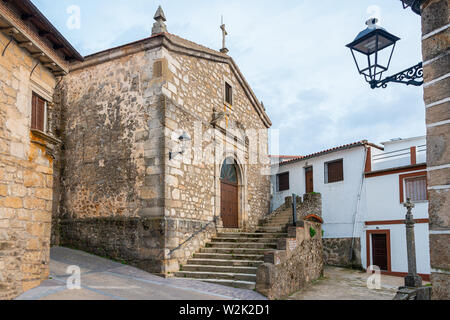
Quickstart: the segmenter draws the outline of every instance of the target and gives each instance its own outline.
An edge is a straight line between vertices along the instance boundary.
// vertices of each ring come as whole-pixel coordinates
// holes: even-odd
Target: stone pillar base
[[[394,299],[395,300],[431,300],[432,288],[430,287],[400,287]]]

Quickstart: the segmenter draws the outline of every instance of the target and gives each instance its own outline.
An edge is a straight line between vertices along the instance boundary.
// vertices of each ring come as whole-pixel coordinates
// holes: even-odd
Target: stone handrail
[[[306,221],[298,221],[298,227],[288,227],[288,238],[282,238],[278,240],[277,250],[266,254],[264,258],[264,263],[258,268],[257,277],[256,290],[270,299],[277,299],[289,296],[302,288],[307,284],[323,276],[324,267],[323,256],[322,233],[322,224],[318,222]]]

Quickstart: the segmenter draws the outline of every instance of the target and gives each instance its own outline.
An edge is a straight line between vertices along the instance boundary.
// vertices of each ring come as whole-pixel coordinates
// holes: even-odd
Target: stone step
[[[199,281],[210,283],[237,288],[243,289],[254,290],[256,286],[256,283],[251,281],[237,281],[233,280],[215,279],[196,279],[184,278],[187,279]]]
[[[218,236],[220,238],[270,238],[268,237],[277,238],[282,237],[287,235],[286,233],[282,232],[274,232],[276,233],[270,232],[255,232],[251,233],[219,233]]]
[[[245,274],[256,274],[258,267],[231,266],[208,265],[199,265],[187,264],[182,267],[181,271],[195,271],[202,272],[225,273],[229,273],[236,274],[240,273]]]
[[[264,257],[264,254],[237,254],[215,253],[216,252],[208,253],[203,253],[199,252],[201,253],[195,253],[194,255],[194,259],[207,259],[228,260],[240,260],[249,261],[247,260],[256,261],[263,261]]]
[[[261,227],[269,225],[283,225],[292,224],[292,221],[291,221],[285,220],[287,221],[271,221],[261,224],[260,223],[258,227]]]
[[[208,272],[192,271],[181,271],[173,273],[175,277],[183,278],[202,279],[219,279],[228,280],[243,281],[256,282],[256,274],[233,273]]]
[[[266,249],[276,249],[277,247],[277,243],[273,243],[273,242],[269,243],[249,242],[211,242],[206,244],[207,249],[208,248],[245,248]]]
[[[293,221],[292,217],[278,217],[276,218],[275,218],[268,220],[268,222],[277,221]]]
[[[205,265],[224,266],[245,267],[257,267],[262,264],[263,264],[263,261],[254,260],[234,260],[220,259],[194,258],[189,260],[188,261],[187,265]],[[262,260],[264,256],[260,256]]]
[[[234,238],[228,237],[223,237],[219,238],[214,238],[213,237],[212,242],[247,242],[245,243],[251,242],[268,243],[272,243],[277,239],[273,237],[262,238],[264,237],[246,238],[240,237]]]
[[[260,226],[260,228],[284,228],[289,225],[293,223],[269,223],[271,224],[267,224],[263,226]]]
[[[232,255],[239,254],[262,255],[268,252],[274,251],[274,249],[265,249],[245,248],[202,248],[200,253],[215,253],[228,254]]]
[[[258,228],[257,232],[263,233],[270,232],[277,232],[281,233],[281,232],[286,230],[287,228],[287,226],[271,226],[265,227],[267,226],[263,226]]]

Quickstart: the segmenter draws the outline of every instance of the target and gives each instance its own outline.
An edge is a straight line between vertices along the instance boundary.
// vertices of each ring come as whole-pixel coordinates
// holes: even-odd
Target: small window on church
[[[31,126],[31,129],[38,130],[44,132],[46,131],[46,101],[35,94],[33,92],[32,101]]]
[[[225,86],[225,102],[232,106],[233,103],[233,95],[232,86],[228,83],[226,81]]]

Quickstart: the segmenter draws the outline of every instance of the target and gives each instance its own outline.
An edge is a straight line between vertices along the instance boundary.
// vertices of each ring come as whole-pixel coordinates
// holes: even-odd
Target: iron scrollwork
[[[383,80],[377,81],[371,81],[370,83],[372,89],[381,88],[386,88],[389,82],[402,83],[408,85],[418,86],[422,86],[424,82],[423,81],[423,65],[421,61],[420,63],[412,67],[387,78]]]

